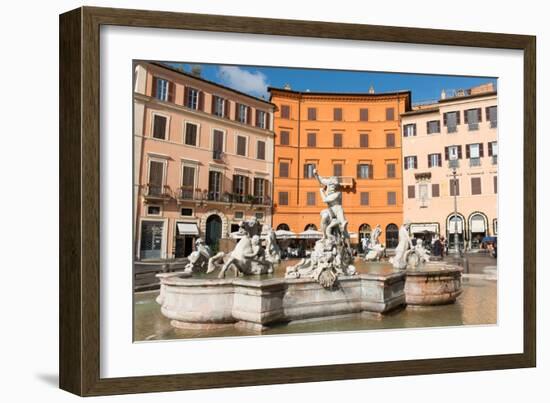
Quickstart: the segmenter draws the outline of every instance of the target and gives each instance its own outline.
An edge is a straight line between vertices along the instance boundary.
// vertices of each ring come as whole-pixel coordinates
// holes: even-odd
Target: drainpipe
[[[298,145],[297,150],[298,148],[297,161],[297,206],[299,206],[300,200],[300,153],[301,147],[300,143],[301,133],[301,104],[302,98],[300,93],[298,96],[299,101],[298,106]]]

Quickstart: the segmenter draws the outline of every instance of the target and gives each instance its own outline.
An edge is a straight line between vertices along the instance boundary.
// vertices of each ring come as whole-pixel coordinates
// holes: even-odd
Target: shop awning
[[[422,233],[428,231],[426,232],[435,233],[439,233],[439,224],[437,223],[424,223],[420,224],[412,224],[410,225],[410,229],[411,233]]]
[[[199,234],[198,228],[196,224],[194,223],[184,223],[179,222],[177,225],[178,234],[181,235],[193,235],[198,236]]]

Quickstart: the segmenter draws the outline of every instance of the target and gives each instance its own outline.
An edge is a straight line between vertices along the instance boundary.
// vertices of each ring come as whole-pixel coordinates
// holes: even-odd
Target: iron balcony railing
[[[450,159],[448,162],[448,167],[454,169],[459,167],[459,160],[457,159]]]
[[[447,133],[456,133],[457,131],[457,126],[455,125],[453,126],[447,126]]]
[[[167,198],[171,197],[171,192],[169,186],[165,185],[147,184],[145,188],[145,196],[151,198]]]
[[[478,158],[470,158],[470,162],[469,163],[470,167],[476,167],[481,166],[481,160],[478,156]]]
[[[491,161],[493,165],[497,165],[498,161],[498,155],[492,155]]]
[[[212,155],[212,157],[214,160],[221,161],[223,160],[223,155],[225,154],[221,151],[217,150],[213,150]]]

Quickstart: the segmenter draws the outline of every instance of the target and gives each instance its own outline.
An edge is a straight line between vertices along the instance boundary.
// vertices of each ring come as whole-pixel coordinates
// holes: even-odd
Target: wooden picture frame
[[[107,25],[308,37],[459,46],[522,50],[524,54],[524,227],[532,233],[536,232],[536,41],[534,36],[333,23],[149,11],[83,7],[60,15],[60,278],[60,388],[82,396],[179,390],[335,380],[532,367],[536,365],[536,244],[525,237],[523,248],[523,286],[524,304],[523,353],[400,361],[232,371],[212,373],[181,374],[119,378],[100,378],[99,254],[100,152],[99,142],[100,80],[100,26]]]

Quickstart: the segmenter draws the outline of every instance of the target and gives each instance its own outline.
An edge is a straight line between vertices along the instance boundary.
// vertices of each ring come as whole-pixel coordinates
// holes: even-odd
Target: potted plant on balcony
[[[222,200],[229,206],[231,206],[234,198],[232,193],[225,191],[223,194]]]

